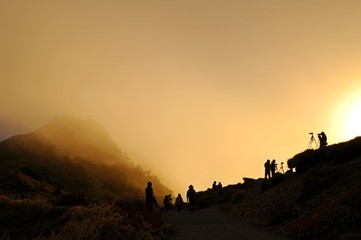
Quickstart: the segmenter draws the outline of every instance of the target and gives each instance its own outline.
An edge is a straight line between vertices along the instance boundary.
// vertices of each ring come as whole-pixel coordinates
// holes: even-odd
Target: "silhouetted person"
[[[277,160],[273,159],[270,166],[271,176],[272,177],[274,177],[276,170],[276,165],[277,167],[276,161]]]
[[[159,209],[160,209],[159,204],[158,206],[157,200],[155,196],[153,196],[153,202],[154,206],[158,208]]]
[[[220,181],[217,187],[218,189],[222,189],[222,185]]]
[[[212,185],[212,189],[215,190],[217,189],[217,185],[215,180]]]
[[[172,207],[172,197],[170,193],[168,196],[170,205],[170,210]]]
[[[152,183],[148,181],[147,186],[145,189],[146,201],[146,213],[151,216],[152,216],[153,212],[154,195],[153,192]]]
[[[164,206],[164,210],[167,211],[170,209],[170,202],[169,195],[165,195],[163,202]]]
[[[190,185],[188,190],[187,193],[187,201],[189,202],[190,212],[192,213],[194,212],[194,208],[196,195],[196,191],[195,191],[193,186],[191,185]]]
[[[175,201],[175,204],[178,211],[181,211],[182,207],[184,203],[183,199],[180,193],[178,193],[178,195]]]
[[[265,169],[265,179],[268,179],[266,178],[270,179],[270,175],[271,165],[269,158],[264,165]]]
[[[320,132],[322,133],[318,134],[318,136],[320,144],[319,148],[321,148],[326,147],[328,143],[327,142],[327,137],[325,133],[324,132]]]

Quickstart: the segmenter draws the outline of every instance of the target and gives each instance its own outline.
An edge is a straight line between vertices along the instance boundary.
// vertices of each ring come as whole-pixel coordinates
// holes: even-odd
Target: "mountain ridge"
[[[66,116],[61,116],[53,119],[46,125],[28,134],[17,135],[0,142],[0,191],[4,194],[16,194],[22,192],[32,192],[40,197],[52,198],[57,194],[76,194],[83,191],[89,197],[106,200],[122,196],[143,195],[147,181],[152,181],[154,186],[156,195],[161,196],[171,193],[171,190],[161,183],[157,177],[150,174],[134,163],[118,148],[104,128],[94,121],[74,118]],[[9,185],[13,185],[13,190],[9,189]],[[49,187],[44,189],[41,185]]]

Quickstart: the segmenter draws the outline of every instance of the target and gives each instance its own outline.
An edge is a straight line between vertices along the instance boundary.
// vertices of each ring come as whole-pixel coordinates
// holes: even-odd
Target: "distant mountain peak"
[[[152,181],[156,192],[163,194],[171,192],[156,177],[151,175],[139,166],[135,166],[117,146],[108,133],[100,124],[92,120],[87,120],[65,116],[59,116],[54,118],[46,125],[31,133],[12,137],[0,143],[0,193],[9,191],[8,185],[5,179],[9,172],[16,171],[22,174],[11,174],[11,183],[16,184],[18,189],[27,188],[32,191],[37,191],[43,195],[50,195],[61,186],[62,191],[75,193],[80,191],[85,192],[91,196],[105,199],[109,199],[121,195],[131,195],[135,193],[142,194],[148,181]],[[47,188],[49,192],[43,193]],[[48,187],[40,187],[43,185]]]

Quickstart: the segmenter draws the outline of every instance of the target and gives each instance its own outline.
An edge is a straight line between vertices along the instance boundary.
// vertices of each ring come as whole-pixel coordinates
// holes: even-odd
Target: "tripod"
[[[276,172],[281,173],[281,170],[284,175],[284,171],[283,164],[285,163],[281,162],[281,165],[279,169],[276,163]]]
[[[313,141],[315,144],[315,148],[317,148],[318,143],[316,141],[312,132],[308,134],[312,135],[311,136],[308,146],[307,150],[308,149],[313,149],[312,144],[313,146]]]

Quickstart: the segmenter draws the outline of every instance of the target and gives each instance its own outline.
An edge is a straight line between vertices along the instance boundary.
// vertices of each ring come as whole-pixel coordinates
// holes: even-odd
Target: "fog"
[[[360,98],[349,100],[350,93],[356,96],[355,89],[360,89],[361,35],[359,30],[361,2],[357,1],[304,1],[300,2],[278,1],[224,1],[157,1],[150,3],[146,1],[64,1],[58,2],[40,1],[34,2],[1,0],[0,5],[0,108],[1,140],[16,134],[32,131],[44,125],[54,116],[63,114],[97,121],[106,128],[116,143],[132,160],[158,175],[162,182],[176,192],[184,193],[190,183],[198,190],[209,188],[214,181],[221,181],[223,185],[241,182],[243,177],[263,177],[263,162],[269,158],[284,162],[307,147],[310,132],[327,132],[330,144],[346,140],[361,134],[361,129],[350,128],[347,136],[345,130],[350,113],[360,112]]]

